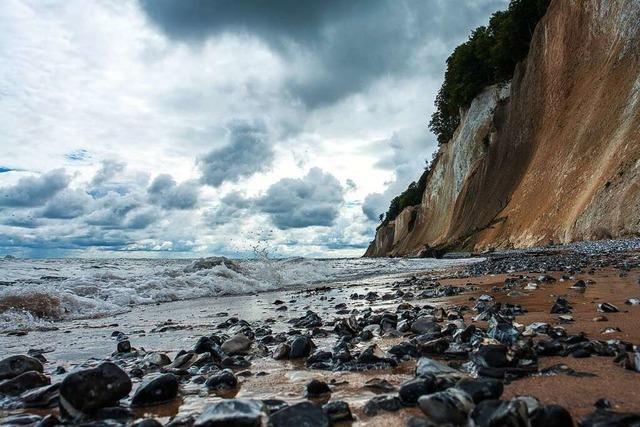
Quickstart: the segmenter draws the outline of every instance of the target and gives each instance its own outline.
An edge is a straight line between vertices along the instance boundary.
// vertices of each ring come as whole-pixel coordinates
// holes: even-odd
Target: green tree
[[[488,26],[475,29],[467,41],[456,48],[448,58],[444,81],[435,100],[436,110],[433,114],[429,123],[429,128],[436,136],[440,144],[447,143],[452,137],[460,121],[460,110],[468,107],[472,100],[487,86],[507,81],[512,78],[516,65],[526,57],[536,25],[546,12],[550,0],[512,0],[507,10],[493,13]]]

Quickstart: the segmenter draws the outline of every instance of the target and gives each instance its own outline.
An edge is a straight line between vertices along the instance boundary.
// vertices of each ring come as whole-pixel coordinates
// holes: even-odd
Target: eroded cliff
[[[640,49],[640,2],[633,0],[554,0],[536,29],[528,56],[517,68],[510,85],[489,87],[478,96],[464,114],[452,140],[441,147],[429,176],[421,204],[406,209],[394,220],[379,228],[366,256],[420,255],[427,247],[482,250],[491,247],[524,247],[556,242],[630,236],[640,234]]]

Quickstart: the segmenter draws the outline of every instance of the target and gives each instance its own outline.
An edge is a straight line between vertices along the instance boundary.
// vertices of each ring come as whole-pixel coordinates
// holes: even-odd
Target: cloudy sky
[[[477,26],[485,24],[493,11],[504,8],[507,0],[284,0],[262,1],[230,0],[3,0],[0,4],[0,232],[0,253],[24,256],[251,256],[255,248],[277,256],[360,256],[373,237],[378,215],[386,210],[389,200],[419,176],[436,145],[427,127],[435,95],[441,83],[446,56]]]

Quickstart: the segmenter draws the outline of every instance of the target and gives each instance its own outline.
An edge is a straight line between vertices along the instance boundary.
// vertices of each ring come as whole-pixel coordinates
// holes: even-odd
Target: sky
[[[244,258],[267,252],[270,256],[338,257],[362,255],[391,199],[417,179],[436,148],[436,139],[426,128],[449,54],[477,26],[487,24],[490,14],[506,6],[506,0],[133,0],[3,0],[0,4],[0,224],[0,254],[30,257],[197,257],[219,255]]]

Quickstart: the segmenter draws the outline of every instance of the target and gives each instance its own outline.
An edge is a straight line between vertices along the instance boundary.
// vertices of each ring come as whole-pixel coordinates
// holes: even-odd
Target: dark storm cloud
[[[344,200],[344,191],[338,180],[333,175],[324,172],[318,168],[312,168],[305,176],[299,179],[284,178],[270,186],[266,193],[255,201],[255,208],[264,213],[268,214],[276,226],[281,229],[300,228],[311,226],[331,226],[338,215]]]
[[[379,215],[385,213],[387,209],[389,200],[388,202],[386,195],[379,193],[371,193],[365,197],[362,206],[362,211],[369,220],[374,221],[379,221]]]
[[[252,200],[247,198],[241,193],[237,191],[232,191],[220,199],[218,206],[207,211],[204,215],[204,222],[208,225],[222,225],[234,221],[242,212],[248,210],[252,205]]]
[[[78,189],[76,190],[64,190],[57,194],[50,200],[46,204],[42,212],[42,217],[58,219],[68,219],[75,218],[83,214],[92,201],[93,199],[83,190]]]
[[[148,195],[151,202],[159,205],[165,209],[190,209],[195,207],[198,201],[199,189],[197,185],[193,182],[187,182],[179,184],[168,174],[161,174],[155,178],[147,190]]]
[[[274,158],[274,153],[269,143],[264,125],[260,123],[254,124],[242,121],[236,121],[229,124],[228,144],[222,148],[214,150],[198,160],[198,165],[202,173],[202,182],[218,188],[224,181],[237,182],[240,178],[249,176],[267,170]]]
[[[31,212],[17,211],[14,210],[9,216],[0,220],[0,223],[4,225],[21,228],[35,228],[41,225],[41,221]]]
[[[149,207],[144,207],[142,208],[136,209],[129,214],[124,222],[124,228],[133,229],[143,229],[147,227],[155,222],[159,219],[159,215],[156,209]]]
[[[364,88],[377,78],[391,73],[401,74],[416,66],[425,74],[440,75],[443,65],[440,61],[427,61],[421,64],[412,63],[419,49],[430,41],[439,41],[447,45],[465,36],[470,29],[484,22],[489,14],[505,5],[506,0],[481,0],[460,2],[448,0],[310,0],[305,1],[287,0],[259,1],[249,0],[140,0],[140,4],[150,20],[173,39],[195,43],[223,33],[238,33],[255,35],[288,58],[311,57],[310,69],[290,81],[290,90],[311,107],[329,104]]]
[[[36,177],[25,177],[20,179],[15,185],[6,187],[0,187],[0,206],[13,207],[30,207],[43,205],[48,200],[60,191],[68,186],[70,179],[66,174],[64,169],[56,169]]]
[[[143,207],[143,202],[140,198],[133,194],[123,195],[111,192],[96,201],[93,211],[86,215],[85,222],[90,225],[101,226],[107,228],[126,228],[125,223],[128,215],[138,208]]]

